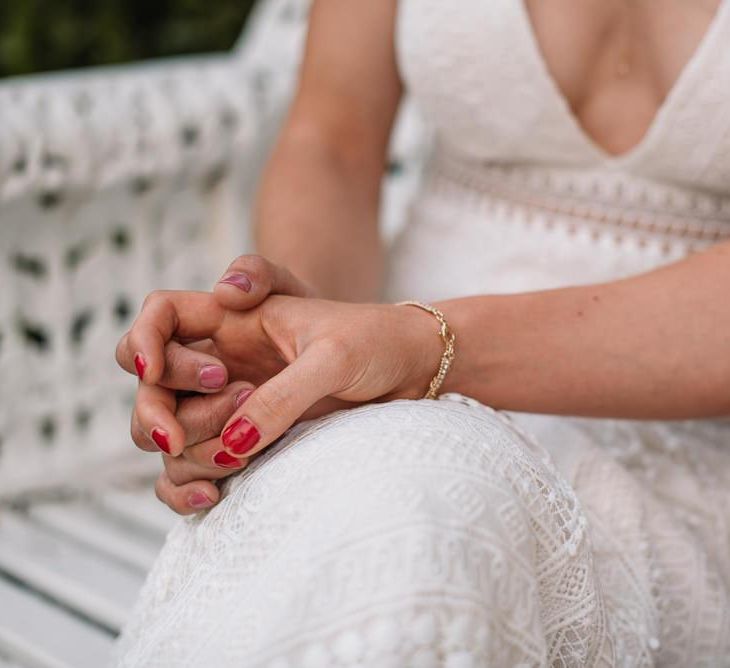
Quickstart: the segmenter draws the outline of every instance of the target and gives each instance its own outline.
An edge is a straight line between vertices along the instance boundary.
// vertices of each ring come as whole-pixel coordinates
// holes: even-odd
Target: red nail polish
[[[145,372],[147,365],[145,359],[142,354],[136,353],[134,357],[134,363],[137,374],[141,381],[144,377]]]
[[[235,407],[238,408],[244,403],[253,392],[253,389],[245,389],[238,393],[235,398]]]
[[[249,451],[257,444],[260,439],[260,435],[258,429],[247,419],[242,417],[237,419],[224,430],[221,436],[224,446],[236,455],[240,455]]]
[[[151,430],[151,437],[160,450],[164,452],[169,455],[170,454],[169,435],[164,431],[156,427]]]
[[[220,467],[227,468],[240,468],[242,465],[242,461],[224,451],[217,451],[213,457],[214,464]]]
[[[215,503],[210,499],[203,493],[198,491],[194,491],[189,494],[187,500],[190,507],[198,509],[203,509],[211,507]]]
[[[245,274],[239,273],[231,274],[223,277],[220,282],[231,285],[240,289],[247,293],[251,291],[252,287],[252,282]]]

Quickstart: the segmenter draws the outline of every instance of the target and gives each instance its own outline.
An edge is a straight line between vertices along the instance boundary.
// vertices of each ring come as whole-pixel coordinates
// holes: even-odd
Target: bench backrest
[[[115,343],[130,324],[145,294],[156,288],[209,289],[215,277],[231,258],[249,249],[246,207],[260,168],[292,92],[305,31],[309,0],[264,0],[258,8],[239,46],[230,54],[20,78],[0,83],[0,412],[0,499],[17,500],[21,495],[43,491],[78,490],[145,473],[157,459],[136,454],[127,433],[135,382],[117,369],[113,356]],[[398,127],[383,212],[387,234],[392,234],[401,218],[418,170],[422,148],[419,125],[410,109]]]

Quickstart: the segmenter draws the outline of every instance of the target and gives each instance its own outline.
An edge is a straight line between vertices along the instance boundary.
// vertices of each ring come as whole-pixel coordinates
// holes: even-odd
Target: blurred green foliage
[[[232,47],[241,31],[254,0],[0,0],[0,76],[4,76],[132,61],[188,53],[198,53],[227,50]]]

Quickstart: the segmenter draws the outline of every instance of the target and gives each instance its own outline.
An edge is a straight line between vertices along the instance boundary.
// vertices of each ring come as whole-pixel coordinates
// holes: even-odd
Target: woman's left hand
[[[135,370],[134,356],[142,355],[148,365],[142,383],[155,385],[164,373],[164,348],[173,339],[185,341],[211,339],[214,349],[213,354],[227,367],[230,381],[245,380],[258,386],[226,424],[221,435],[224,450],[237,457],[249,457],[273,442],[318,402],[328,397],[354,403],[423,396],[437,368],[442,351],[437,324],[431,315],[417,308],[376,304],[353,304],[306,298],[273,295],[254,309],[240,312],[224,309],[210,293],[160,292],[148,300],[118,353],[119,363],[133,374]]]

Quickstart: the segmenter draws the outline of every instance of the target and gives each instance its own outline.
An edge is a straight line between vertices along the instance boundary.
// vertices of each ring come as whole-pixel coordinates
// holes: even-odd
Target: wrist
[[[434,398],[443,393],[442,386],[453,362],[455,349],[455,336],[444,313],[437,307],[417,301],[407,301],[394,305],[409,318],[400,328],[404,335],[403,356],[410,361],[406,366],[407,370],[403,398]]]
[[[493,407],[504,407],[505,387],[515,387],[514,363],[524,357],[523,341],[526,332],[533,341],[534,321],[530,316],[533,311],[531,297],[527,295],[482,295],[452,299],[434,303],[435,307],[443,311],[450,326],[457,335],[457,348],[454,361],[441,389],[441,393],[456,392],[476,399]],[[524,377],[516,384],[523,387],[526,381]]]

